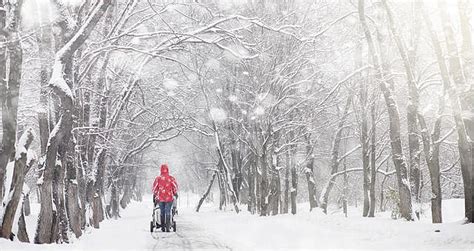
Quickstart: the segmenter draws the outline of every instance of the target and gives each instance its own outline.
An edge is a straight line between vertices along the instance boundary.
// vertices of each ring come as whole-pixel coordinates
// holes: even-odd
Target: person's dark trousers
[[[170,232],[171,218],[171,210],[173,203],[171,202],[159,202],[160,210],[160,218],[162,231]]]

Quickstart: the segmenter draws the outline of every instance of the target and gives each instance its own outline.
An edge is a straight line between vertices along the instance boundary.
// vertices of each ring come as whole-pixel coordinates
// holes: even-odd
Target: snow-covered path
[[[431,224],[429,215],[425,215],[420,221],[410,222],[390,219],[389,212],[377,214],[377,218],[363,218],[360,214],[360,208],[351,208],[350,217],[346,218],[340,213],[325,215],[318,211],[309,212],[305,211],[305,205],[301,204],[297,215],[288,214],[269,217],[260,217],[244,211],[237,215],[231,211],[218,211],[214,205],[205,205],[200,213],[193,212],[194,200],[183,199],[182,204],[176,217],[177,225],[177,233],[149,232],[149,223],[151,219],[152,203],[148,201],[132,202],[126,209],[121,211],[122,217],[117,220],[110,219],[101,223],[100,229],[90,229],[79,239],[74,239],[72,244],[63,244],[40,245],[41,250],[125,250],[264,250],[339,249],[364,249],[383,250],[387,249],[410,250],[456,249],[471,250],[474,246],[474,224],[461,225],[460,221],[463,215],[463,200],[455,200],[443,201],[445,224]],[[38,245],[21,243],[0,239],[0,251],[21,250],[38,250]],[[33,225],[32,218],[28,224]]]
[[[224,250],[228,249],[225,245],[203,229],[199,224],[194,214],[186,209],[180,210],[180,214],[176,216],[177,226],[177,232],[164,233],[160,230],[150,234],[149,227],[149,223],[151,219],[152,206],[151,203],[141,202],[132,202],[126,209],[122,211],[122,217],[118,220],[107,220],[101,227],[101,229],[84,237],[77,245],[81,248],[88,249],[88,247],[93,247],[97,250],[188,250],[213,249]]]
[[[41,245],[41,250],[132,250],[149,250],[151,251],[160,250],[229,250],[229,248],[215,236],[204,230],[203,226],[199,222],[199,218],[197,214],[193,213],[191,209],[182,209],[175,219],[177,222],[177,232],[164,233],[160,230],[150,234],[149,225],[151,218],[152,207],[151,203],[141,202],[133,202],[124,210],[122,210],[122,217],[117,220],[106,220],[101,223],[100,229],[92,229],[93,232],[86,233],[79,239],[73,240],[72,244],[59,245],[55,244],[47,245]],[[38,245],[13,242],[4,239],[0,239],[0,251],[21,250],[38,250]]]
[[[160,231],[156,231],[151,235],[154,240],[154,243],[152,247],[147,247],[146,250],[161,250],[165,249],[180,250],[196,250],[206,249],[231,250],[225,244],[217,240],[215,236],[211,235],[195,222],[192,221],[185,215],[175,217],[177,218],[179,230],[175,233],[164,233]]]

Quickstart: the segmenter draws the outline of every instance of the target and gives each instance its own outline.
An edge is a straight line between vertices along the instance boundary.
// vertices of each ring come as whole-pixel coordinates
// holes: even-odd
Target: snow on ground
[[[178,231],[174,233],[149,232],[149,222],[151,218],[152,206],[150,201],[134,202],[121,212],[122,217],[118,220],[107,220],[101,223],[101,229],[90,229],[79,239],[68,245],[42,245],[40,250],[171,250],[223,250],[230,249],[237,250],[340,249],[412,249],[420,250],[443,249],[474,249],[474,224],[462,225],[463,209],[463,200],[443,200],[444,224],[431,224],[429,213],[417,222],[407,222],[403,220],[392,220],[389,213],[378,214],[376,218],[364,218],[360,216],[362,208],[351,208],[348,219],[338,210],[334,210],[327,216],[319,211],[307,212],[307,204],[299,204],[298,215],[283,215],[264,217],[251,215],[245,211],[237,215],[232,211],[218,211],[214,205],[206,204],[199,213],[193,212],[197,197],[183,194],[179,201],[179,214],[176,218]],[[26,244],[0,239],[0,250],[38,250],[38,245]],[[32,206],[33,215],[26,224],[31,225],[39,208]],[[32,240],[34,231],[30,228],[30,236]]]
[[[199,221],[192,218],[199,216],[194,214],[176,216],[177,226],[178,230],[177,233],[166,233],[158,232],[150,233],[149,224],[152,217],[152,202],[147,200],[142,202],[132,202],[126,209],[121,212],[122,217],[117,220],[110,219],[102,222],[99,229],[89,229],[78,239],[71,239],[73,243],[60,245],[54,244],[47,244],[39,246],[34,244],[16,242],[12,242],[4,239],[0,239],[0,251],[26,250],[37,251],[40,246],[42,251],[71,250],[193,250],[197,249],[216,250],[230,250],[227,246],[219,241],[211,234],[206,231]],[[36,221],[39,208],[38,204],[33,204],[31,217],[27,217],[28,231],[31,241],[34,237],[34,227],[30,228]]]
[[[446,223],[434,225],[430,223],[429,214],[417,222],[407,222],[403,220],[392,220],[387,213],[380,214],[375,218],[362,218],[361,213],[361,208],[351,210],[348,218],[343,217],[342,213],[325,215],[320,211],[307,212],[307,208],[300,204],[299,212],[296,216],[292,215],[282,215],[267,217],[256,217],[244,212],[239,215],[237,221],[233,212],[219,213],[215,209],[207,208],[200,214],[200,219],[205,222],[208,230],[215,234],[233,248],[241,250],[260,249],[360,249],[414,249],[419,250],[430,249],[474,249],[474,224],[462,225],[461,221],[463,216],[463,200],[449,200],[444,202],[444,211],[447,216]]]

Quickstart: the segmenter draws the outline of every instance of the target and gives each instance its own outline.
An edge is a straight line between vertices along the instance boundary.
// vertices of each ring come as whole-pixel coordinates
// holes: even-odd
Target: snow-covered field
[[[200,213],[200,219],[206,223],[208,230],[223,240],[231,247],[242,250],[257,249],[373,249],[381,250],[386,249],[413,249],[417,250],[448,249],[474,249],[474,224],[462,225],[460,220],[463,216],[463,200],[450,200],[444,201],[445,223],[435,225],[430,223],[430,215],[426,215],[418,222],[407,222],[403,220],[391,220],[388,214],[380,214],[375,218],[362,218],[360,209],[352,208],[347,219],[341,213],[329,215],[325,215],[321,212],[300,212],[296,215],[283,215],[268,217],[255,217],[244,212],[236,219],[233,212],[221,213],[211,209]],[[308,207],[299,208],[303,210]]]
[[[193,209],[195,198],[181,198],[179,214],[176,219],[178,223],[178,233],[149,233],[149,226],[152,206],[148,201],[134,202],[126,209],[122,211],[122,218],[103,222],[100,229],[91,229],[80,238],[67,245],[42,245],[40,250],[160,250],[164,249],[177,250],[213,249],[217,250],[230,249],[238,250],[339,249],[411,249],[415,250],[450,249],[474,250],[474,224],[464,225],[460,223],[463,217],[463,200],[447,200],[443,202],[445,223],[435,225],[430,223],[430,215],[424,215],[420,221],[412,222],[390,219],[388,213],[378,214],[376,218],[364,218],[360,216],[360,208],[351,208],[348,219],[336,211],[326,216],[319,211],[307,212],[305,204],[300,204],[298,215],[283,215],[267,217],[259,217],[243,212],[238,215],[231,211],[224,212],[216,210],[213,205],[205,205],[200,213],[195,213]],[[20,243],[0,239],[0,250],[39,250],[37,245]],[[35,230],[29,228],[30,234],[31,239]]]

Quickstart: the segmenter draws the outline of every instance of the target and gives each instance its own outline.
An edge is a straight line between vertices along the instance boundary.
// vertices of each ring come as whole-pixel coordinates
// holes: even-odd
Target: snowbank
[[[333,209],[327,216],[318,209],[308,212],[308,204],[298,204],[298,215],[282,215],[263,217],[255,216],[243,211],[237,215],[232,211],[219,211],[215,205],[205,203],[198,214],[194,211],[199,196],[181,193],[178,204],[179,213],[177,217],[178,227],[178,234],[161,233],[171,237],[167,239],[154,237],[149,231],[149,222],[151,218],[152,204],[145,195],[143,202],[132,202],[126,209],[121,211],[122,218],[115,220],[107,220],[101,223],[101,229],[88,229],[81,238],[72,240],[72,244],[57,245],[53,244],[40,246],[26,243],[13,242],[0,238],[0,251],[21,250],[84,250],[184,250],[195,249],[228,247],[235,250],[276,250],[313,249],[404,249],[423,250],[472,249],[474,245],[474,224],[462,225],[464,202],[459,199],[443,201],[443,213],[445,224],[430,224],[430,214],[425,214],[420,221],[408,222],[401,220],[391,220],[389,212],[376,214],[376,218],[361,218],[361,208],[350,208],[348,218],[344,217],[340,209]],[[34,238],[34,226],[39,208],[37,204],[32,204],[32,215],[26,218],[30,239]],[[429,206],[423,205],[425,212],[429,212]]]
[[[391,220],[389,212],[377,214],[375,218],[362,218],[360,208],[350,208],[348,218],[344,217],[341,212],[335,210],[326,215],[319,210],[308,212],[306,204],[299,205],[299,213],[295,215],[283,215],[264,217],[259,217],[243,212],[236,216],[234,212],[222,212],[207,206],[194,218],[205,224],[208,230],[230,246],[238,250],[307,249],[413,249],[454,249],[467,248],[472,249],[474,245],[474,224],[462,225],[464,203],[463,200],[456,199],[443,201],[444,224],[430,224],[431,216],[427,212],[420,221],[412,222],[407,222],[403,220]],[[194,212],[185,212],[190,214]]]

